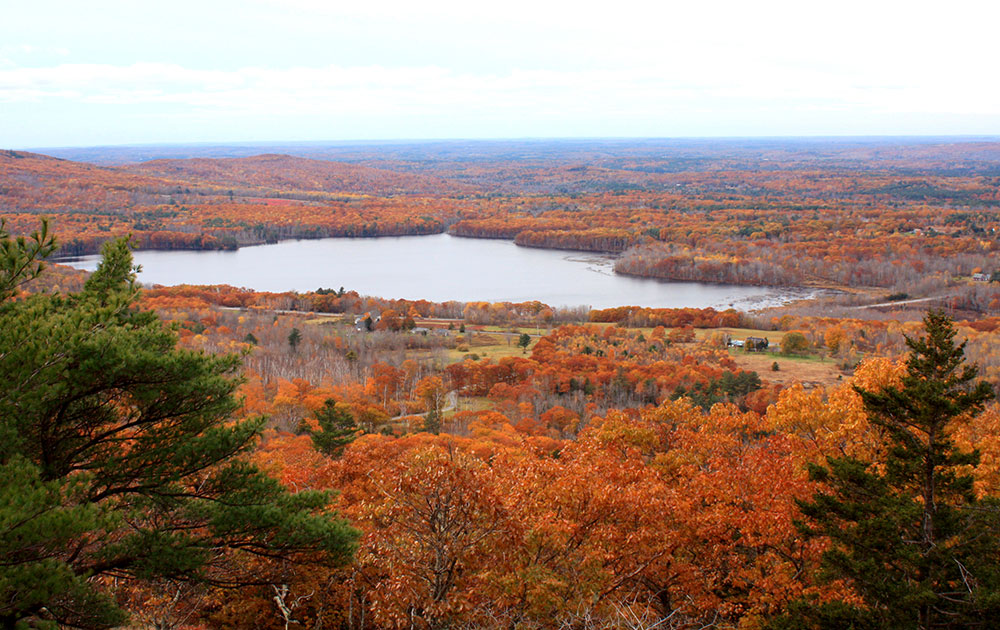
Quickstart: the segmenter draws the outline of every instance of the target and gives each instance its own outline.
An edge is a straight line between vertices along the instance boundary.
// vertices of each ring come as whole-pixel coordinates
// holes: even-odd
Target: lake
[[[445,234],[428,236],[299,240],[247,247],[234,251],[147,250],[134,252],[135,262],[143,267],[138,280],[145,284],[224,284],[264,291],[311,291],[321,287],[359,291],[360,295],[437,301],[501,301],[518,302],[536,300],[555,306],[588,306],[602,308],[625,305],[656,307],[705,307],[751,309],[778,304],[813,294],[804,290],[661,281],[616,275],[612,270],[614,257],[596,254],[519,247],[511,241],[463,238]],[[94,270],[99,259],[96,255],[58,261],[81,269]]]

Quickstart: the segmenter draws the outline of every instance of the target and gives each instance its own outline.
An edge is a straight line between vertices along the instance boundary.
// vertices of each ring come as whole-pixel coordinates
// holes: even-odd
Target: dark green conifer
[[[521,333],[518,341],[517,345],[522,348],[522,353],[524,353],[526,349],[531,343],[531,336],[527,333]]]
[[[320,427],[319,431],[314,431],[311,436],[315,448],[326,455],[333,457],[340,457],[347,446],[357,437],[360,432],[353,414],[347,406],[331,398],[326,400],[323,407],[316,411],[314,415]]]
[[[441,413],[435,408],[431,408],[426,414],[424,419],[423,428],[424,431],[437,435],[441,432],[442,424]]]
[[[144,579],[159,577],[231,584],[260,583],[262,576],[241,572],[240,553],[295,559],[304,555],[341,563],[351,555],[357,533],[325,511],[329,496],[319,492],[290,493],[247,461],[262,427],[262,419],[235,421],[238,358],[177,349],[175,334],[161,324],[156,315],[133,307],[138,291],[128,244],[120,240],[105,245],[103,261],[78,295],[39,295],[0,301],[0,555],[0,628],[67,626],[98,629],[121,624],[125,616],[102,591],[97,576]],[[17,242],[3,235],[0,296],[9,297],[16,286],[33,273],[47,250],[45,238]]]
[[[949,436],[956,423],[972,421],[994,393],[988,384],[976,381],[977,369],[965,363],[964,343],[955,345],[956,331],[949,317],[933,312],[924,317],[926,337],[906,340],[911,351],[901,387],[875,392],[859,389],[871,422],[885,432],[887,449],[875,462],[851,458],[828,458],[825,466],[811,465],[810,478],[823,484],[826,488],[799,506],[806,519],[801,527],[807,535],[827,537],[833,545],[823,556],[824,578],[845,580],[863,601],[863,605],[800,602],[771,624],[775,628],[883,628],[887,629],[976,628],[994,627],[1000,617],[1000,506],[994,498],[977,499],[969,471],[979,463],[979,453],[959,450]]]
[[[48,220],[42,219],[40,229],[28,237],[21,236],[12,238],[5,228],[5,220],[0,217],[0,300],[4,300],[12,296],[20,285],[38,276],[44,268],[43,259],[52,254],[56,248],[55,239],[48,231]]]
[[[297,348],[301,341],[302,337],[300,330],[297,328],[293,328],[288,336],[288,342],[291,349],[294,353],[297,349]]]

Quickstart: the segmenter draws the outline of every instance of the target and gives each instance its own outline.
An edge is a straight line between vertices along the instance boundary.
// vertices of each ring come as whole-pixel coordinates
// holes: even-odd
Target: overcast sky
[[[1000,133],[1000,83],[998,79],[1000,3],[984,1],[805,1],[561,2],[506,0],[499,2],[276,0],[142,2],[137,0],[10,1],[4,5],[0,22],[0,148],[154,143],[447,138],[749,136],[796,135],[992,135]]]

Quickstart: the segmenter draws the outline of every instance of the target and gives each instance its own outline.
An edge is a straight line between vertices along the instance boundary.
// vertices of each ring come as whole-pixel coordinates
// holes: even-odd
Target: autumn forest
[[[987,628],[1000,616],[1000,407],[993,398],[1000,376],[1000,142],[971,139],[861,139],[508,141],[59,149],[45,154],[0,150],[0,627],[11,628],[301,629],[404,629]],[[229,250],[281,240],[445,234],[471,239],[505,239],[519,246],[615,255],[614,274],[660,280],[814,289],[816,297],[753,311],[627,305],[602,310],[530,302],[438,302],[372,294],[343,277],[308,292],[266,292],[221,285],[147,286],[135,272],[131,250]],[[66,257],[102,253],[104,262],[91,274],[60,264]]]

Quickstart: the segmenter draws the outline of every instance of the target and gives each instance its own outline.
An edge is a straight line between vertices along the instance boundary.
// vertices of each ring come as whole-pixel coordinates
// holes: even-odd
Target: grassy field
[[[488,333],[505,333],[513,335],[515,338],[522,333],[526,333],[534,337],[543,336],[551,332],[555,327],[512,326],[486,325],[476,325],[469,328]]]
[[[695,329],[695,335],[696,339],[701,340],[714,333],[721,332],[727,334],[734,340],[744,340],[749,336],[767,338],[772,343],[779,343],[784,332],[780,331],[747,329],[743,328],[714,328],[712,329]]]
[[[457,408],[446,413],[446,417],[450,417],[459,411],[485,411],[493,408],[493,402],[485,397],[459,397],[457,403]]]
[[[313,314],[313,316],[303,321],[304,324],[317,325],[344,324],[348,324],[353,325],[354,321],[354,316],[352,315],[346,316],[342,314]]]
[[[740,368],[756,372],[763,379],[784,385],[789,385],[799,381],[806,386],[829,386],[838,383],[843,373],[832,359],[821,360],[818,356],[797,357],[766,353],[746,353],[741,350],[731,350],[730,355]],[[779,370],[775,372],[771,369],[774,363],[778,364]]]
[[[537,341],[533,338],[527,350],[522,353],[522,349],[517,344],[519,334],[511,334],[507,336],[500,334],[489,334],[482,332],[470,331],[466,334],[461,336],[464,345],[468,347],[468,353],[455,349],[447,351],[447,355],[450,361],[460,361],[473,353],[482,359],[486,357],[495,361],[503,357],[516,356],[530,356],[531,346]]]

